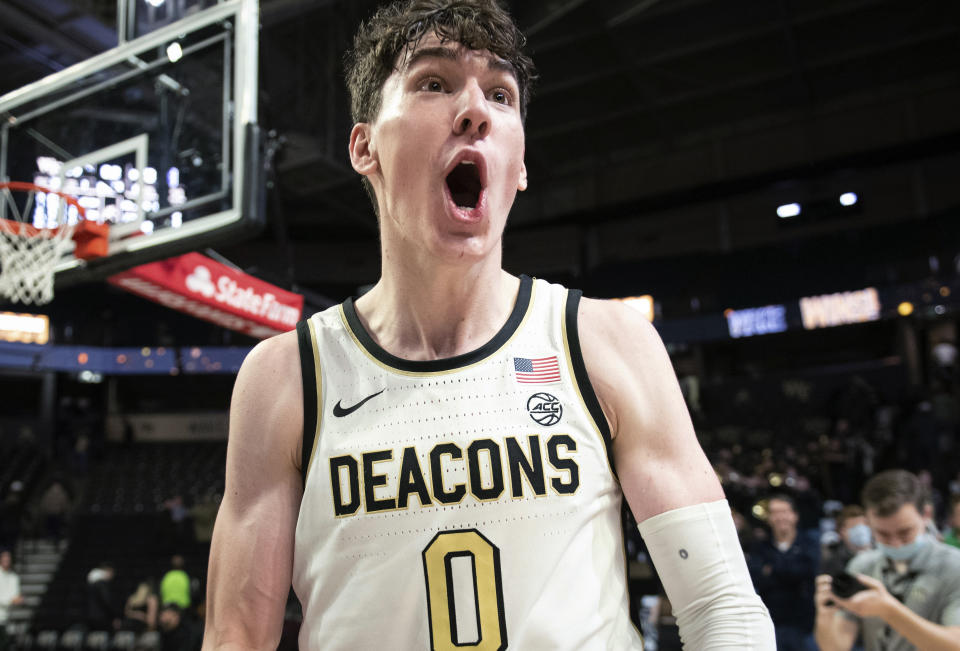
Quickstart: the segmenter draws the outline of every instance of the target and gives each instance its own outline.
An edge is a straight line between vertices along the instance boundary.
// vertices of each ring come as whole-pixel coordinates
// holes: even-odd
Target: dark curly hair
[[[384,82],[396,68],[398,56],[403,52],[415,49],[423,37],[433,32],[443,41],[457,42],[472,50],[486,50],[510,63],[520,91],[519,104],[521,119],[525,121],[528,102],[537,76],[533,61],[521,51],[527,41],[507,11],[495,0],[399,0],[381,8],[365,23],[361,24],[354,38],[354,47],[345,56],[346,81],[351,100],[351,114],[354,122],[372,122],[379,112]]]

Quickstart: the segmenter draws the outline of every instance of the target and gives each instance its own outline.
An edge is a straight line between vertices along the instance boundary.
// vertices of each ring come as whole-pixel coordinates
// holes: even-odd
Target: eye
[[[510,92],[502,88],[497,88],[490,92],[490,96],[491,100],[497,103],[505,105],[513,105],[513,98]]]
[[[429,77],[422,80],[419,84],[418,88],[423,91],[437,93],[445,92],[443,81],[435,77]]]

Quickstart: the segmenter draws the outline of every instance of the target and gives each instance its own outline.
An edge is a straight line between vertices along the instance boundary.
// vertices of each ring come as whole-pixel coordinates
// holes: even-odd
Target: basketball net
[[[0,297],[17,303],[42,305],[51,302],[54,294],[54,276],[56,264],[63,256],[72,252],[75,246],[73,238],[77,226],[84,218],[84,210],[73,197],[29,183],[0,183]]]

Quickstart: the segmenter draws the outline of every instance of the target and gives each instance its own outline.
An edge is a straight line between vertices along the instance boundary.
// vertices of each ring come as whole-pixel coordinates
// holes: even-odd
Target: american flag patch
[[[514,363],[516,374],[516,378],[519,383],[530,383],[539,384],[556,383],[560,381],[560,373],[557,355],[543,358],[530,358],[514,357]]]

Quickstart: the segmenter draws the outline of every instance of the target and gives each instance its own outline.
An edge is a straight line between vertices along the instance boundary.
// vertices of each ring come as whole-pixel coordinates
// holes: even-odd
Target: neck
[[[495,255],[471,265],[434,265],[428,268],[411,265],[388,265],[386,257],[381,279],[371,290],[356,302],[357,314],[370,335],[381,347],[397,357],[410,360],[427,360],[447,358],[472,351],[481,346],[496,334],[506,321],[514,305],[519,285],[518,279],[500,268],[500,255]]]
[[[796,530],[785,530],[780,532],[774,531],[773,533],[774,539],[776,543],[785,543],[792,544],[796,537]]]

